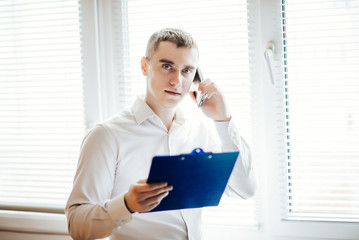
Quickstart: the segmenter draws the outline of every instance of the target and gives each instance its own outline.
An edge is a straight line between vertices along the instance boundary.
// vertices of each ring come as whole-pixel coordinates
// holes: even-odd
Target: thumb
[[[147,183],[147,179],[141,179],[143,180],[140,180],[136,183]]]

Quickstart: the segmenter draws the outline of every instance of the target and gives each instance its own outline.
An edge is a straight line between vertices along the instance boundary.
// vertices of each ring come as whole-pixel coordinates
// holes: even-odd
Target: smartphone
[[[196,70],[195,76],[193,80],[193,86],[194,84],[196,86],[196,90],[194,92],[194,96],[195,96],[198,107],[201,107],[207,95],[208,94],[203,94],[203,95],[199,93],[198,88],[199,83],[203,81],[203,79],[201,71],[200,71],[198,67]]]
[[[202,75],[198,67],[196,70],[196,71],[193,82],[195,83],[199,83],[203,81]]]

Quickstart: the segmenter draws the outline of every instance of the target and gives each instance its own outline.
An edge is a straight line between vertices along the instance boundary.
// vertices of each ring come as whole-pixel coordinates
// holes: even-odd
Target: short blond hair
[[[151,36],[148,41],[146,51],[146,58],[150,60],[157,49],[161,41],[168,41],[173,43],[177,45],[177,47],[183,47],[190,48],[190,49],[194,48],[198,50],[198,46],[196,42],[192,36],[190,34],[179,28],[164,28],[164,29],[157,31],[151,35]]]

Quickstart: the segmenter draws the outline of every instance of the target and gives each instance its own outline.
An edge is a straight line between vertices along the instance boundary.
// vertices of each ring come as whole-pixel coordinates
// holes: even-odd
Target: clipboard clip
[[[187,155],[203,155],[208,154],[208,158],[211,159],[212,157],[212,152],[207,152],[209,153],[204,152],[201,148],[196,148],[189,154]],[[185,160],[186,158],[185,156],[181,156],[180,159],[181,160]]]
[[[204,154],[205,152],[200,148],[196,148],[189,154],[191,155],[200,154]]]

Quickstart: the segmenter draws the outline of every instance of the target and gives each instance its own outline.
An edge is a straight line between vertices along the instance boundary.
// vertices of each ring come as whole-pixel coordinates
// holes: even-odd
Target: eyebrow
[[[161,63],[165,63],[174,65],[176,64],[172,61],[167,59],[160,59],[159,62]],[[185,68],[191,69],[195,69],[195,67],[191,65],[186,65]]]

